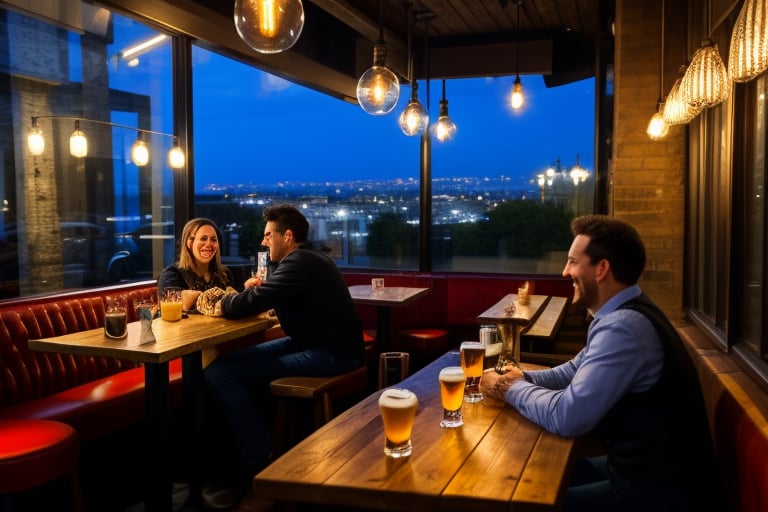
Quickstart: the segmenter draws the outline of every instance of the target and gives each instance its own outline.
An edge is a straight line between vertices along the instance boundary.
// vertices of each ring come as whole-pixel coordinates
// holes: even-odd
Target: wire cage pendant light
[[[669,125],[688,124],[701,110],[694,107],[687,103],[683,95],[681,88],[682,79],[686,70],[686,66],[680,66],[680,77],[677,79],[667,95],[662,114],[663,120]]]
[[[241,39],[251,48],[263,54],[275,54],[289,49],[299,40],[304,24],[304,12],[301,0],[235,0],[234,7],[234,22],[236,30]]]
[[[760,74],[768,68],[768,0],[746,0],[738,17],[732,33],[728,65],[728,72],[731,79],[735,82],[746,82]]]
[[[693,107],[701,109],[711,107],[724,101],[730,93],[730,82],[726,67],[721,58],[717,46],[710,37],[711,31],[711,0],[707,0],[707,17],[708,35],[702,42],[700,47],[695,53],[682,81],[681,86],[685,101]]]

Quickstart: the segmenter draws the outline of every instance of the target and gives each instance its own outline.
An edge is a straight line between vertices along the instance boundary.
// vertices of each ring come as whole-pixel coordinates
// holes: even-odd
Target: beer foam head
[[[463,341],[460,345],[460,350],[469,349],[484,349],[485,345],[477,341]]]
[[[463,369],[459,366],[455,366],[451,367],[446,367],[441,370],[439,375],[439,379],[445,382],[463,382],[466,377]]]
[[[387,389],[382,392],[379,399],[379,405],[391,408],[408,408],[412,407],[418,403],[416,395],[412,392],[406,389],[399,389],[395,388],[393,389]]]

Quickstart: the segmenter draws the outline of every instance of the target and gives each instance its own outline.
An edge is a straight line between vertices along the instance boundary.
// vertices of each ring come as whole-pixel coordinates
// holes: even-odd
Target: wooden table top
[[[478,323],[484,323],[526,324],[537,317],[541,310],[543,305],[549,297],[545,295],[530,295],[530,304],[526,305],[521,305],[517,303],[517,294],[508,294],[498,302],[484,312],[477,316]],[[514,311],[507,312],[505,309],[512,304],[517,304],[517,305]]]
[[[370,285],[351,285],[349,289],[351,297],[356,303],[380,306],[402,306],[410,303],[429,292],[429,288],[401,287],[386,287],[373,291]]]
[[[161,363],[247,335],[262,331],[274,324],[275,320],[256,316],[235,320],[190,313],[188,317],[175,322],[169,322],[158,318],[153,320],[152,329],[156,339],[154,344],[139,345],[140,331],[140,322],[136,321],[128,323],[128,336],[120,341],[105,337],[103,328],[93,329],[50,338],[29,340],[29,347],[33,350],[64,353],[79,355],[104,356],[145,363]]]
[[[474,510],[490,512],[556,509],[567,483],[573,455],[574,441],[546,432],[503,403],[488,398],[476,404],[463,404],[464,426],[446,430],[439,425],[442,413],[438,374],[443,367],[459,364],[459,353],[451,351],[398,385],[414,392],[420,403],[412,434],[413,454],[404,459],[390,459],[383,454],[384,437],[378,404],[379,391],[343,413],[311,435],[254,477],[253,488],[255,494],[268,499],[384,510],[447,511]]]

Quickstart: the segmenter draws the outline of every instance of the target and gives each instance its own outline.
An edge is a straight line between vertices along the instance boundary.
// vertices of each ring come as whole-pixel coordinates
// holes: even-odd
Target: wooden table
[[[151,458],[147,463],[146,470],[149,482],[146,510],[168,512],[172,507],[172,491],[169,450],[170,443],[169,376],[169,361],[181,357],[185,403],[190,409],[195,439],[202,440],[203,411],[202,404],[202,350],[244,336],[250,335],[267,329],[275,321],[256,317],[234,320],[192,314],[176,323],[155,319],[151,325],[157,342],[139,346],[140,322],[128,323],[128,336],[121,340],[113,340],[106,337],[102,328],[78,332],[57,337],[33,340],[29,340],[29,348],[34,350],[90,356],[105,356],[143,363],[145,370],[145,394],[148,452]],[[195,497],[199,496],[199,482],[192,482],[191,491]]]
[[[378,406],[379,391],[332,420],[254,477],[253,490],[256,496],[278,501],[306,503],[334,507],[345,506],[381,510],[502,512],[557,510],[569,478],[574,452],[574,441],[546,432],[503,403],[488,398],[476,404],[463,404],[464,426],[454,429],[444,429],[439,426],[442,413],[438,376],[440,368],[459,364],[459,353],[451,351],[397,385],[415,392],[420,403],[412,434],[413,454],[406,459],[390,459],[383,455],[383,429]]]
[[[429,288],[399,287],[386,287],[373,291],[370,285],[353,285],[348,288],[354,303],[377,306],[377,343],[379,347],[379,352],[388,352],[391,342],[391,308],[410,304],[418,298],[429,293]]]
[[[508,294],[493,306],[477,317],[477,322],[481,324],[497,324],[502,343],[501,354],[497,368],[506,364],[516,364],[520,362],[520,334],[541,312],[545,303],[549,300],[549,296],[539,295],[530,295],[530,303],[526,305],[517,304],[517,294]],[[516,304],[515,310],[509,310],[509,305]]]

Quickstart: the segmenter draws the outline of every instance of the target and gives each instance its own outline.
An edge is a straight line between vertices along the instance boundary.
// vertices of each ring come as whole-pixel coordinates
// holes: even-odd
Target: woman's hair
[[[263,212],[263,218],[268,222],[272,221],[277,225],[281,233],[285,233],[286,230],[291,230],[295,241],[300,244],[305,243],[307,240],[309,229],[309,223],[303,214],[296,208],[290,205],[277,205],[265,208]]]
[[[183,229],[180,241],[178,269],[195,272],[196,268],[196,263],[194,255],[191,248],[187,243],[190,239],[194,238],[198,230],[203,226],[210,226],[214,228],[216,236],[219,241],[219,247],[210,263],[208,269],[212,277],[218,276],[224,279],[227,275],[226,269],[223,265],[221,259],[221,247],[222,239],[220,231],[217,225],[210,219],[199,217],[201,218],[195,218],[187,222]]]
[[[616,281],[629,285],[635,285],[644,269],[646,258],[646,251],[640,235],[633,226],[621,220],[603,215],[587,215],[573,219],[571,229],[574,236],[583,235],[590,239],[585,251],[590,259],[590,263],[594,264],[604,259],[608,261]]]

